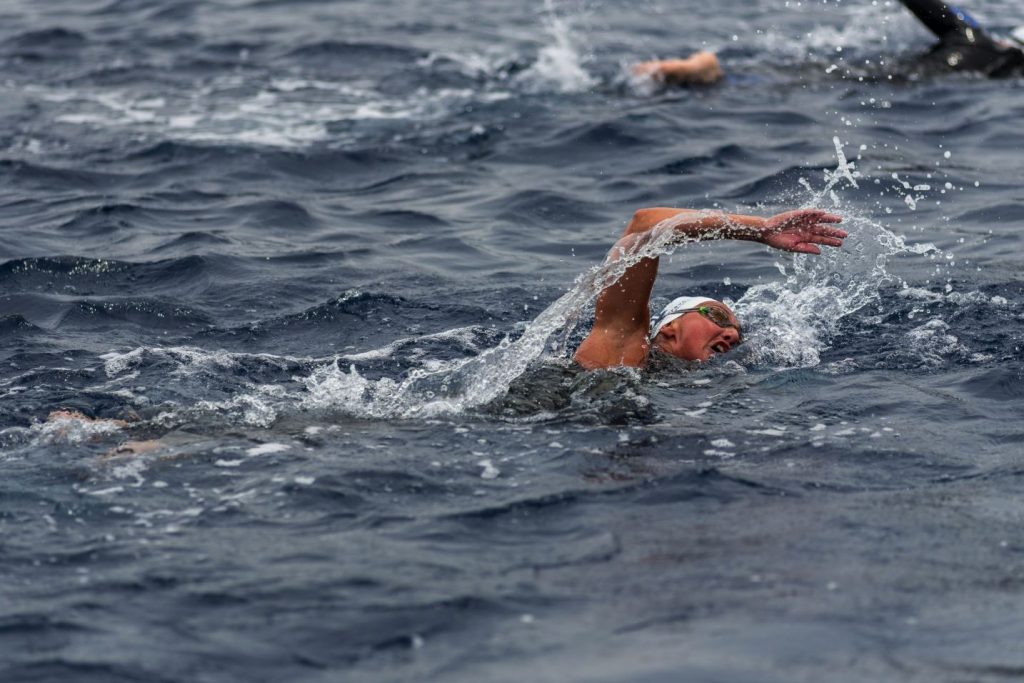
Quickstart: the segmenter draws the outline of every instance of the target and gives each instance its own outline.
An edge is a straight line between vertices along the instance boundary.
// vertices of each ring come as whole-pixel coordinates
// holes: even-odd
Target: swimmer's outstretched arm
[[[640,247],[656,230],[670,229],[680,241],[697,240],[737,239],[759,242],[781,250],[820,255],[819,245],[841,247],[848,232],[830,226],[841,221],[841,217],[818,209],[796,210],[766,218],[754,216],[673,208],[650,208],[637,211],[622,237],[611,251],[613,259]],[[644,258],[628,268],[618,280],[604,289],[597,299],[595,324],[590,334],[577,351],[575,359],[586,368],[602,368],[620,366],[640,367],[646,361],[650,346],[649,337],[650,319],[649,302],[659,265],[659,258]]]
[[[659,81],[677,85],[695,84],[702,85],[710,85],[724,78],[725,74],[717,57],[713,52],[702,51],[693,54],[685,59],[677,59],[657,60],[645,62],[632,66],[633,73],[638,76],[647,76]]]
[[[819,209],[799,209],[767,217],[727,213],[718,211],[658,207],[638,210],[616,246],[625,247],[655,229],[671,229],[680,241],[733,239],[759,242],[778,249],[800,253],[821,254],[820,249],[815,245],[840,246],[848,232],[826,225],[841,222],[841,217]]]

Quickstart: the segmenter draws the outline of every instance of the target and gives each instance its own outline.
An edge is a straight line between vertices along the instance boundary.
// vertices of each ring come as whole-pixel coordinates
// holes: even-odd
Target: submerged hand
[[[821,250],[816,245],[839,247],[843,246],[843,239],[849,235],[846,231],[827,225],[841,222],[841,217],[818,209],[800,209],[779,214],[766,219],[762,228],[759,242],[778,249],[799,253],[820,254]]]

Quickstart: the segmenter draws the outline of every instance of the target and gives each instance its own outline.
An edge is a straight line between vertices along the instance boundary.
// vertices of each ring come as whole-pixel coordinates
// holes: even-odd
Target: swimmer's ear
[[[661,327],[657,336],[655,334],[655,340],[660,335],[664,334],[667,340],[674,340],[678,335],[676,324],[679,319],[678,317],[677,319],[670,322]]]

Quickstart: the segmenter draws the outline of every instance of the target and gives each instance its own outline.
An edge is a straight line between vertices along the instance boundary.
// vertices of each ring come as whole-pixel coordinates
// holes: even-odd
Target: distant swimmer
[[[78,443],[84,441],[98,440],[111,435],[120,433],[132,425],[128,420],[108,418],[92,418],[75,409],[62,409],[50,412],[46,421],[40,428],[48,441]],[[126,440],[108,452],[105,457],[112,457],[128,455],[139,455],[157,451],[165,448],[164,442],[157,440]],[[132,415],[137,420],[138,416]]]
[[[707,51],[700,51],[682,59],[655,60],[638,64],[633,67],[633,73],[638,76],[646,76],[671,85],[711,85],[726,77],[718,58],[714,53]]]
[[[937,67],[956,71],[975,72],[996,78],[1024,75],[1024,50],[1006,41],[997,40],[989,35],[966,11],[938,0],[901,0],[906,7],[933,33],[939,38],[939,42],[923,57],[925,61]]]
[[[1018,45],[991,37],[965,10],[938,0],[900,0],[940,41],[915,62],[936,71],[949,71],[979,73],[996,79],[1024,75],[1024,50]],[[717,56],[713,52],[701,51],[683,59],[652,60],[633,66],[633,74],[673,85],[710,85],[724,79],[725,73]]]
[[[652,322],[649,303],[659,264],[659,258],[641,258],[627,269],[619,279],[605,288],[597,299],[595,325],[575,354],[576,362],[588,369],[644,366],[653,347],[683,360],[703,362],[733,349],[743,342],[743,330],[734,312],[722,302],[703,296],[676,297]],[[650,208],[637,211],[622,237],[616,244],[611,258],[622,258],[641,248],[662,230],[670,230],[677,241],[732,239],[758,242],[781,250],[809,254],[821,254],[819,246],[841,247],[848,233],[831,225],[842,221],[839,216],[815,209],[791,211],[767,218],[674,208]]]

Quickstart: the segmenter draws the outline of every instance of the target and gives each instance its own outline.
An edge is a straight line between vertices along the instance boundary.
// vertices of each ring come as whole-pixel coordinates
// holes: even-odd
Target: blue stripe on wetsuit
[[[954,5],[948,5],[949,9],[954,12],[957,18],[968,26],[975,29],[982,29],[981,25],[966,11]]]

